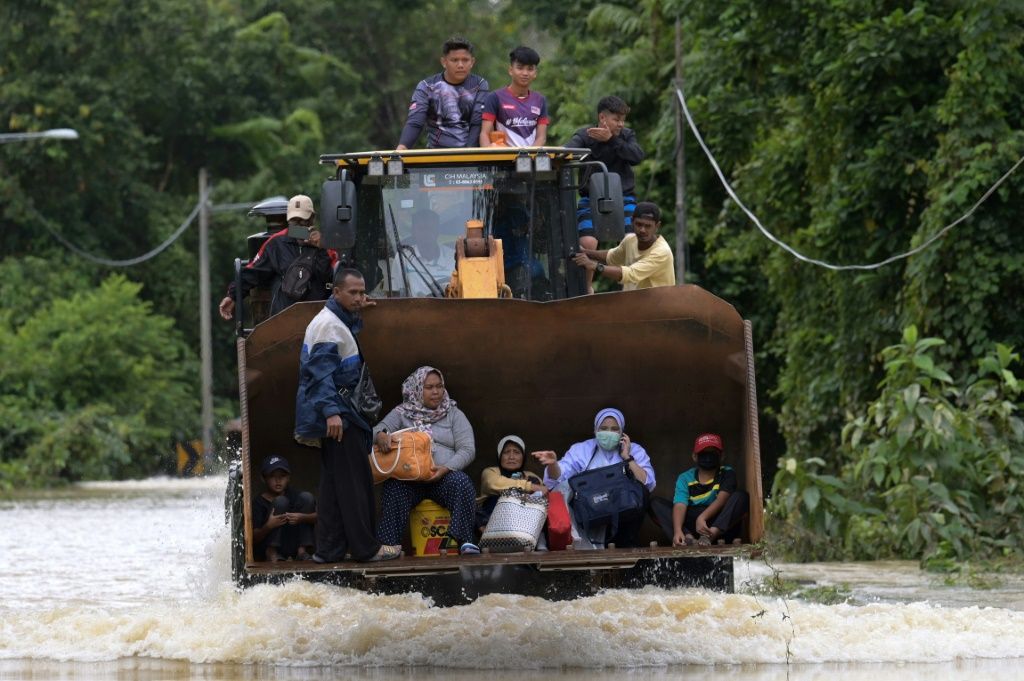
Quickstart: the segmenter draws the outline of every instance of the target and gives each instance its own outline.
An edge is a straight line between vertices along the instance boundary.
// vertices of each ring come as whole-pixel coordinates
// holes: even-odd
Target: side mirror
[[[356,187],[354,181],[331,179],[324,182],[322,186],[320,205],[321,242],[324,247],[339,250],[349,250],[355,245],[356,237],[357,209]]]
[[[624,214],[624,204],[620,177],[617,173],[603,172],[595,172],[589,177],[588,190],[590,207],[596,238],[601,242],[620,242],[625,233]]]

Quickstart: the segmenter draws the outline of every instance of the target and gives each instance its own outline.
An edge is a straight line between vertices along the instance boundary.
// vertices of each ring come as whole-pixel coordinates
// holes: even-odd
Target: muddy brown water
[[[810,586],[837,587],[850,601],[832,606],[757,594],[771,570],[760,561],[736,565],[740,593],[727,595],[695,589],[614,591],[561,604],[518,596],[490,596],[460,608],[438,609],[418,595],[374,596],[351,590],[301,582],[236,591],[229,582],[227,534],[223,522],[223,478],[184,481],[165,479],[88,485],[0,503],[0,679],[97,678],[140,679],[488,679],[670,679],[724,675],[732,679],[899,679],[976,678],[1024,679],[1024,579],[1004,576],[985,589],[949,585],[909,563],[779,565],[784,576]]]

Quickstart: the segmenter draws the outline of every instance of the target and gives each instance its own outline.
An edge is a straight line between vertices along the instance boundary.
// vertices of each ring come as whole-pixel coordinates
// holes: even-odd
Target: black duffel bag
[[[645,486],[634,477],[627,463],[617,463],[612,465],[582,472],[569,479],[569,484],[573,492],[572,507],[574,518],[579,529],[588,536],[592,527],[604,524],[610,524],[610,536],[614,537],[618,533],[620,517],[634,518],[645,513]]]

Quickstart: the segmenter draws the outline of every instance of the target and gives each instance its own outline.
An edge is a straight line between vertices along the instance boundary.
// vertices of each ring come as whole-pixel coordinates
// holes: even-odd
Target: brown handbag
[[[376,485],[390,478],[410,482],[419,482],[429,480],[434,473],[434,464],[432,454],[432,439],[429,433],[421,430],[406,429],[390,433],[391,447],[389,452],[383,452],[374,444],[370,454],[371,471]]]

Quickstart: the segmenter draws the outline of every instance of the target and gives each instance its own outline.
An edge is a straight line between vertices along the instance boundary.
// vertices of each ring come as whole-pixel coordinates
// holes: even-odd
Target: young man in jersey
[[[530,85],[536,79],[540,57],[536,51],[528,47],[520,46],[510,52],[510,64],[508,72],[511,77],[511,85],[490,93],[485,100],[479,142],[480,147],[503,146],[491,139],[491,132],[504,133],[504,146],[519,147],[544,146],[546,139],[546,133],[549,122],[545,96],[530,90]]]
[[[425,125],[427,129],[427,148],[457,148],[475,146],[479,138],[483,101],[490,88],[485,78],[470,73],[475,62],[472,43],[461,37],[452,37],[443,44],[441,60],[444,71],[421,81],[413,93],[407,120],[396,149],[405,150],[416,144]]]

